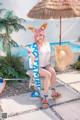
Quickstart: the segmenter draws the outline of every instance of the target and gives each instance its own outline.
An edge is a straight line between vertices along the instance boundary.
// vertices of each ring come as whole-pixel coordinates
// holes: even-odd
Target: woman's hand
[[[35,59],[35,57],[32,52],[30,48],[28,47],[27,46],[28,53],[31,59],[32,63],[33,66]]]
[[[26,45],[21,45],[22,48],[26,48]]]
[[[29,54],[32,53],[31,49],[28,47],[25,46],[27,45],[21,45],[22,48],[26,48]]]
[[[28,46],[27,48],[28,54],[31,54],[32,52],[30,48]]]
[[[32,61],[32,65],[33,65],[35,60],[35,56],[32,54],[34,53],[30,53],[31,61]]]
[[[35,59],[35,57],[32,52],[30,48],[28,47],[25,46],[27,45],[21,45],[22,48],[26,48],[31,59],[31,60],[33,66]]]

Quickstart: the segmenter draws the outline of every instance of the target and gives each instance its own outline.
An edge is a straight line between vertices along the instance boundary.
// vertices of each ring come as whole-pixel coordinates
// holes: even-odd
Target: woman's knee
[[[46,69],[51,73],[52,77],[54,74],[56,77],[56,72],[54,68],[50,67]]]
[[[46,78],[47,79],[51,79],[51,75],[52,76],[50,71],[44,69],[40,69],[39,74],[40,72],[40,76]]]
[[[53,69],[52,70],[52,74],[55,75],[56,75],[56,71]]]
[[[51,79],[51,74],[48,70],[47,73],[45,77]]]

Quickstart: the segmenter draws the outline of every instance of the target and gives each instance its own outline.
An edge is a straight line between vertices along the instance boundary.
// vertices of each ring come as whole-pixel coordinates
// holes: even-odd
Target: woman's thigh
[[[56,75],[56,73],[54,69],[55,68],[50,67],[52,66],[47,66],[46,69],[48,71],[52,74],[50,75]]]
[[[40,76],[45,78],[46,77],[51,77],[51,73],[47,70],[43,68],[40,68],[39,72]]]

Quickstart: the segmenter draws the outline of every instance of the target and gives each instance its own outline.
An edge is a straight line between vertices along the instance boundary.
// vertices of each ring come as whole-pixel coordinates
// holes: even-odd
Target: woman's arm
[[[35,56],[33,54],[30,48],[31,47],[27,47],[23,45],[22,46],[22,47],[27,49],[29,57],[31,58],[32,65],[33,65],[35,60]]]

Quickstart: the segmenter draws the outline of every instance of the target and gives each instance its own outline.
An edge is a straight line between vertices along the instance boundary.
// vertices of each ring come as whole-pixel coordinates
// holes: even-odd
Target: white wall
[[[46,34],[47,40],[49,40],[51,42],[59,41],[59,20],[39,20],[27,19],[26,15],[28,12],[39,0],[28,0],[30,1],[26,0],[2,0],[3,6],[4,7],[9,9],[14,10],[15,14],[18,15],[18,16],[26,19],[26,23],[25,23],[26,29],[29,24],[31,24],[36,27],[39,27],[42,23],[47,22],[48,22],[48,29],[46,30]],[[63,20],[62,18],[62,41],[76,41],[80,35],[80,18],[76,18],[72,19],[68,18],[70,19],[65,19]],[[33,42],[34,41],[33,37],[33,33],[27,29],[26,30],[26,32],[22,31],[22,30],[17,33],[13,33],[12,36],[12,38],[20,44],[28,44]]]

